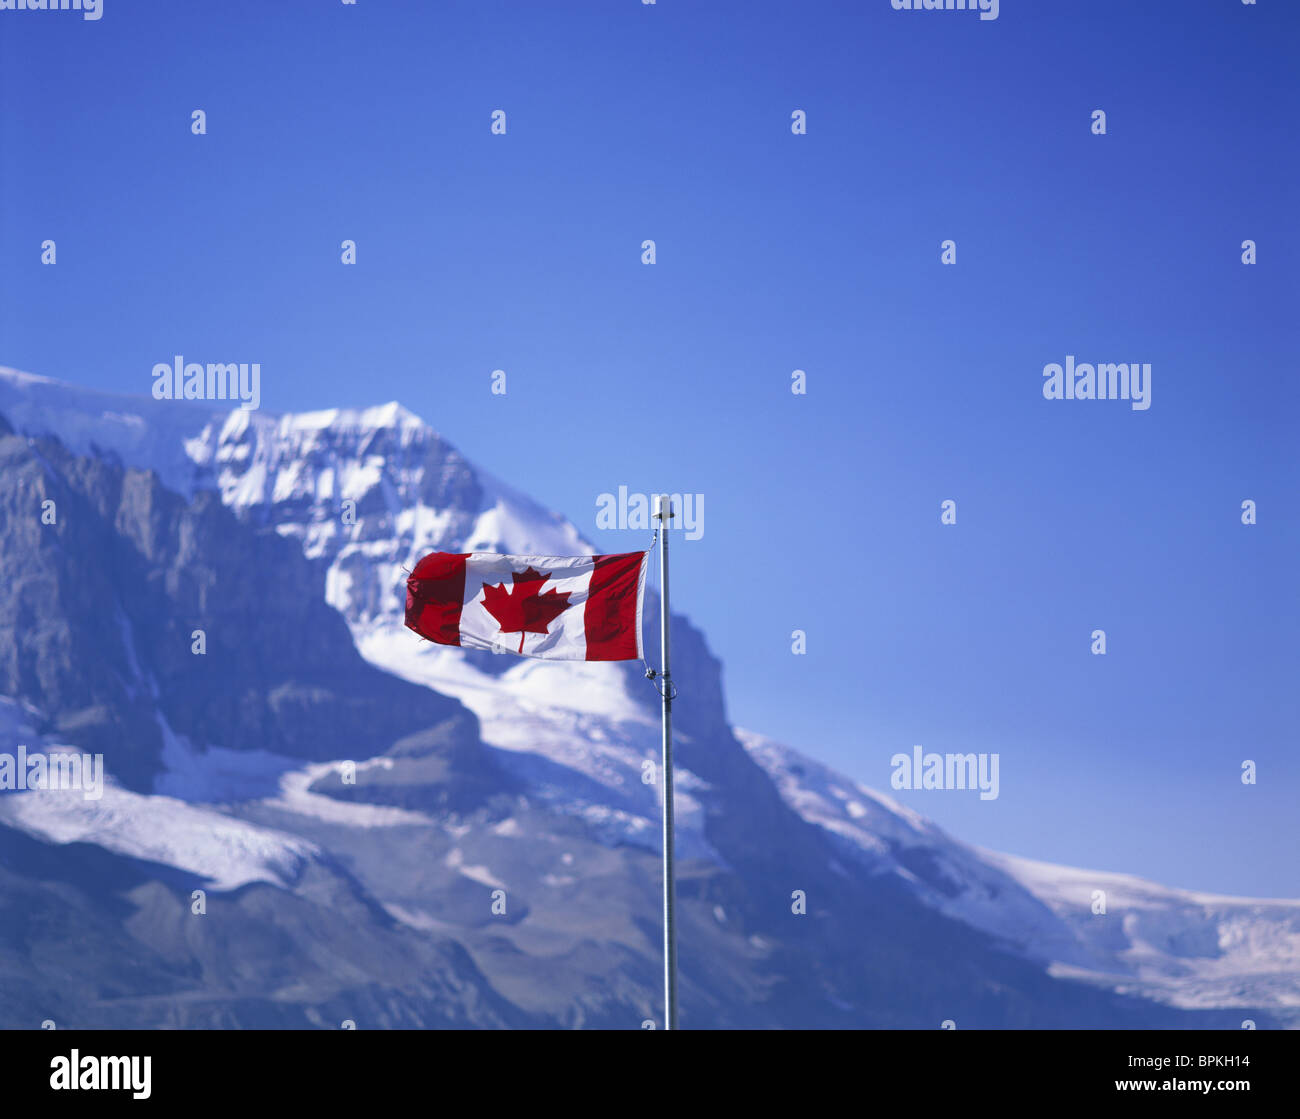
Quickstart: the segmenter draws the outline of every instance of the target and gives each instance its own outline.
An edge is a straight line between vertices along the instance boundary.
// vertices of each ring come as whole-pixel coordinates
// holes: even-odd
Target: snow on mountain
[[[483,741],[503,751],[506,770],[538,780],[538,769],[529,756],[552,763],[539,786],[551,803],[588,821],[612,839],[649,845],[659,842],[655,786],[642,780],[643,762],[658,756],[658,719],[645,708],[652,687],[608,666],[491,659],[490,671],[464,653],[422,642],[404,626],[404,580],[419,558],[433,550],[563,555],[590,554],[595,550],[571,524],[467,461],[429,426],[397,404],[362,410],[334,410],[276,417],[239,411],[207,424],[187,446],[202,476],[212,478],[227,506],[300,542],[306,555],[327,565],[326,599],[348,619],[359,652],[378,667],[461,700],[480,718]],[[683,854],[717,858],[702,840],[702,810],[690,792],[702,784],[684,768],[678,775]],[[639,684],[643,695],[630,694],[629,683]]]
[[[308,558],[323,560],[328,565],[327,599],[355,625],[381,618],[400,619],[405,574],[423,554],[433,550],[494,551],[518,554],[591,554],[593,549],[570,524],[468,462],[423,421],[396,403],[363,410],[341,409],[280,416],[237,410],[206,424],[185,446],[199,474],[219,490],[223,503],[257,523],[272,523],[281,534],[299,539]]]
[[[76,454],[113,456],[126,467],[152,469],[167,487],[187,497],[199,488],[217,488],[225,505],[265,521],[273,520],[282,533],[299,538],[309,558],[326,558],[331,568],[330,601],[353,621],[401,610],[387,591],[405,580],[400,570],[431,549],[496,551],[519,554],[581,555],[594,552],[573,525],[485,471],[470,465],[425,422],[395,402],[365,409],[334,409],[281,416],[198,402],[176,402],[98,392],[0,366],[0,411],[17,431],[30,436],[53,435]],[[364,588],[353,585],[357,573],[365,573]],[[347,500],[356,503],[344,519]]]
[[[398,404],[282,415],[103,394],[0,368],[0,411],[25,435],[54,435],[81,453],[113,455],[128,467],[156,469],[164,483],[186,494],[214,488],[231,510],[300,543],[306,555],[326,566],[326,600],[347,619],[359,652],[376,666],[459,699],[480,717],[483,741],[501,750],[506,769],[536,780],[550,803],[582,817],[613,841],[658,844],[656,786],[642,780],[644,761],[658,757],[658,723],[649,682],[632,681],[644,694],[631,693],[628,673],[580,663],[500,662],[486,671],[463,654],[423,642],[403,626],[405,577],[422,555],[434,550],[576,555],[595,552],[574,525],[468,461],[425,422]],[[676,772],[683,856],[716,857],[702,839],[701,809],[690,793],[702,783],[684,768]],[[173,748],[159,791],[182,788],[195,795],[197,782],[183,777],[194,759]],[[229,764],[246,781],[251,762],[232,753]],[[207,765],[204,780],[230,781]],[[541,779],[535,759],[550,763]]]
[[[659,764],[660,721],[632,702],[608,666],[573,662],[521,661],[501,676],[492,676],[467,663],[462,652],[430,644],[412,644],[410,631],[389,626],[354,629],[359,651],[372,663],[414,683],[425,683],[461,701],[479,718],[482,741],[500,751],[503,768],[523,779],[554,807],[581,817],[611,840],[658,848],[659,810],[656,787],[643,781],[644,763]],[[679,857],[722,860],[703,838],[703,808],[694,793],[707,786],[693,773],[674,765]]]
[[[176,734],[163,724],[165,773],[155,782],[154,793],[193,803],[224,804],[243,803],[264,806],[297,815],[355,828],[393,827],[407,825],[432,826],[435,822],[428,815],[391,806],[348,802],[311,791],[312,784],[337,768],[335,763],[304,764],[298,759],[287,758],[264,751],[231,750],[219,746],[197,751],[185,736]],[[378,758],[356,764],[359,772],[371,766],[391,765],[391,759]]]
[[[185,442],[199,433],[211,418],[225,413],[201,402],[190,402],[182,407],[147,396],[110,394],[79,387],[0,366],[0,412],[18,432],[31,436],[54,435],[70,450],[79,455],[114,456],[126,465],[153,469],[167,488],[188,497],[199,482],[199,472]]]
[[[1300,900],[1239,898],[1170,888],[1129,875],[1072,868],[980,850],[991,866],[1002,869],[1049,908],[1096,962],[1082,970],[1053,959],[1051,974],[1095,980],[1124,993],[1141,994],[1185,1008],[1243,1005],[1300,1009]],[[1094,891],[1105,891],[1107,916],[1093,914]]]
[[[0,823],[55,843],[91,842],[113,852],[178,868],[205,880],[212,890],[228,891],[257,880],[288,887],[295,880],[306,862],[321,854],[314,845],[293,836],[232,819],[220,812],[168,796],[148,796],[125,790],[107,775],[100,790],[50,787],[7,792],[0,796]],[[28,714],[10,699],[0,697],[0,753],[16,759],[20,745],[29,757],[36,752],[46,756],[68,749],[35,733]]]
[[[783,745],[747,730],[736,735],[777,784],[786,802],[807,819],[817,822],[840,839],[847,854],[869,873],[897,875],[922,894],[935,909],[990,934],[1022,954],[1048,965],[1051,974],[1079,979],[1187,1008],[1241,1005],[1300,1008],[1300,900],[1260,900],[1219,896],[1169,888],[1128,875],[1077,869],[1005,855],[963,844],[908,808]],[[1094,913],[1095,891],[1104,891],[1106,913]]]
[[[184,494],[211,488],[242,518],[293,539],[326,570],[326,599],[348,620],[358,652],[375,666],[458,699],[479,716],[482,740],[495,749],[505,767],[553,807],[586,820],[607,842],[657,847],[658,807],[643,767],[658,756],[658,725],[651,688],[632,671],[597,671],[590,665],[476,657],[421,642],[402,626],[405,573],[431,549],[565,555],[595,551],[572,524],[473,465],[424,422],[398,405],[283,415],[111,396],[0,368],[0,413],[25,435],[53,434],[79,453],[116,456],[125,466],[155,469],[166,485]],[[1057,974],[1191,1008],[1221,1006],[1300,1007],[1300,902],[1218,897],[1171,889],[1124,875],[1077,870],[989,852],[958,842],[909,809],[759,734],[735,732],[793,810],[835,838],[846,866],[903,880],[938,912],[966,923]],[[329,766],[211,749],[201,754],[172,738],[164,754],[168,772],[150,798],[111,787],[98,804],[33,795],[0,798],[0,818],[63,842],[79,838],[205,874],[215,883],[286,880],[312,845],[204,807],[225,796],[246,798],[296,816],[361,828],[433,821],[398,808],[345,803],[309,790]],[[677,775],[682,855],[720,860],[704,839],[699,778],[684,770]],[[23,714],[0,706],[0,730],[12,742]],[[1106,891],[1107,912],[1093,914],[1095,890]]]
[[[109,781],[100,800],[88,801],[62,790],[35,790],[0,798],[0,822],[55,843],[92,842],[113,852],[182,869],[208,881],[212,890],[228,891],[258,880],[282,886],[291,885],[305,861],[319,854],[313,846],[294,837],[251,826],[213,811],[168,797],[144,796],[124,789]]]
[[[226,812],[222,806],[238,803],[245,809],[272,809],[288,815],[351,828],[441,827],[441,823],[426,814],[383,805],[346,802],[311,791],[312,783],[336,768],[333,763],[308,764],[262,751],[195,750],[186,739],[164,726],[166,772],[150,796],[124,789],[107,774],[100,792],[60,788],[9,790],[0,795],[0,823],[54,843],[90,842],[122,855],[167,865],[194,875],[212,891],[229,891],[259,880],[288,888],[295,882],[307,862],[322,856],[318,846],[285,831],[259,826]],[[22,748],[27,758],[73,750],[36,731],[32,712],[7,697],[0,697],[0,754],[16,760]],[[358,769],[392,762],[382,758],[359,763]]]

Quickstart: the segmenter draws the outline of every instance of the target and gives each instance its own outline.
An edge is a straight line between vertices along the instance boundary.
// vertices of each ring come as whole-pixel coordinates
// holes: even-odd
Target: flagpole
[[[670,668],[668,530],[672,516],[671,499],[665,495],[659,497],[659,521],[661,600],[661,661],[663,802],[662,811],[665,1029],[678,1030],[677,1000],[674,865],[674,802],[672,764],[671,708],[673,691]]]

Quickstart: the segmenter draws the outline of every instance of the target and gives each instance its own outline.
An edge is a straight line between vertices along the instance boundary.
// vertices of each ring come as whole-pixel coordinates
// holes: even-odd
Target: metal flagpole
[[[665,1029],[678,1030],[676,971],[675,901],[673,840],[674,834],[674,803],[672,765],[671,709],[673,693],[670,669],[668,533],[669,521],[672,517],[671,499],[667,495],[659,497],[659,522],[661,593],[661,686],[663,722],[662,740],[663,794],[662,819],[663,870],[664,950]]]

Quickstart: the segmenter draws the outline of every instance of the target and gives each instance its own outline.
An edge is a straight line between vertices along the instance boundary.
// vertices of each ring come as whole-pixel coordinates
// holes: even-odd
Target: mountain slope
[[[658,757],[657,697],[637,665],[544,664],[432,647],[401,627],[403,570],[431,548],[577,554],[594,550],[569,524],[470,464],[426,425],[396,405],[278,417],[104,396],[0,371],[0,409],[28,439],[12,437],[8,452],[26,485],[0,522],[0,556],[20,583],[48,570],[42,596],[83,577],[78,555],[116,555],[94,598],[121,607],[117,625],[56,609],[63,645],[49,670],[10,673],[0,690],[34,711],[22,734],[49,742],[101,743],[124,787],[107,817],[83,809],[0,806],[0,820],[32,843],[83,841],[152,866],[161,887],[295,895],[295,863],[345,876],[376,916],[412,936],[453,942],[485,985],[494,1021],[636,1028],[658,1008],[657,802],[642,765]],[[1199,920],[1193,905],[1152,898],[1143,934],[1162,905],[1171,916],[1173,941],[1133,933],[1130,911],[1093,926],[1079,915],[1070,876],[964,847],[899,807],[767,741],[728,726],[719,664],[696,629],[673,616],[674,664],[692,684],[678,704],[682,1013],[685,1025],[934,1027],[948,1017],[966,1025],[1039,1027],[1278,1024],[1289,1012],[1287,902],[1265,913],[1242,903],[1214,926],[1241,945],[1188,967],[1169,945]],[[79,534],[35,536],[26,520],[42,486],[64,488]],[[185,812],[218,813],[232,852],[224,871],[181,840],[194,819]],[[225,661],[179,656],[198,617],[231,642]],[[40,665],[42,655],[17,620],[36,595],[9,608],[19,664]],[[91,694],[63,653],[128,668],[95,677]],[[140,845],[150,822],[177,841],[161,850]],[[260,628],[249,616],[271,602],[278,624]],[[1116,924],[1131,932],[1130,951],[1108,943]],[[808,898],[807,915],[791,912],[794,890]],[[407,1007],[389,1020],[418,1021],[425,1012]],[[310,633],[298,649],[283,634]]]
[[[0,494],[0,692],[42,711],[62,740],[104,755],[112,772],[130,787],[146,792],[161,771],[165,736],[181,736],[200,748],[215,745],[321,760],[347,756],[357,726],[366,726],[375,754],[404,736],[438,724],[474,736],[473,719],[459,704],[429,691],[406,686],[361,661],[340,618],[322,602],[323,578],[290,541],[248,531],[209,492],[199,491],[189,503],[160,485],[156,475],[91,457],[71,455],[56,439],[29,440],[15,435],[0,420],[0,468],[6,483]]]
[[[1190,1009],[1230,1005],[1263,1006],[1300,1022],[1300,901],[1236,898],[1172,889],[1128,875],[1071,868],[1014,857],[964,845],[905,807],[780,744],[748,731],[738,731],[747,748],[775,781],[789,804],[839,838],[845,855],[870,873],[905,881],[934,908],[990,934],[1019,953],[1048,965],[1052,974],[1076,978]],[[1104,894],[1105,912],[1095,912],[1098,891]]]

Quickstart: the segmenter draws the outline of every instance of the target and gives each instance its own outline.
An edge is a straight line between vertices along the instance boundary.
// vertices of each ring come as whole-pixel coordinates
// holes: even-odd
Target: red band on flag
[[[407,581],[405,625],[429,640],[446,645],[460,646],[460,625],[465,589],[467,555],[435,552],[422,558]]]
[[[639,659],[641,655],[641,622],[638,611],[641,600],[641,583],[646,552],[596,556],[585,610],[586,656],[587,661]]]

